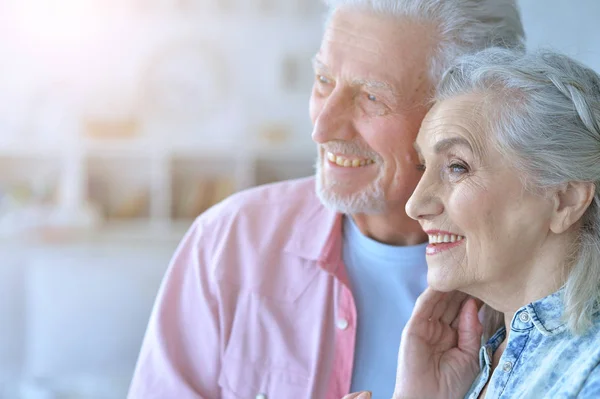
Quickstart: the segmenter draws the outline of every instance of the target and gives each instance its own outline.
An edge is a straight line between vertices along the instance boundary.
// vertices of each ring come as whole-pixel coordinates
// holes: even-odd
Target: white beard
[[[334,211],[346,214],[356,214],[360,213],[367,214],[378,214],[383,213],[386,209],[386,205],[381,175],[366,187],[363,188],[356,192],[348,194],[341,194],[337,192],[336,188],[343,188],[341,183],[334,181],[327,182],[323,170],[323,151],[320,151],[316,162],[316,194],[324,206]]]

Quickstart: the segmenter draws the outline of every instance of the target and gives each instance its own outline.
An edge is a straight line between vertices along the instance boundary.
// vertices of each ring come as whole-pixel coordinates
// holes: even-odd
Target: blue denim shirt
[[[506,336],[505,327],[501,328],[480,351],[480,373],[471,387],[465,398],[476,399],[489,381],[485,399],[508,398],[529,398],[533,399],[548,398],[600,398],[600,314],[595,314],[593,321],[593,325],[584,335],[578,336],[571,334],[562,318],[564,308],[562,299],[564,291],[560,290],[552,295],[520,308],[513,317],[507,344],[496,369],[491,374],[492,356]]]

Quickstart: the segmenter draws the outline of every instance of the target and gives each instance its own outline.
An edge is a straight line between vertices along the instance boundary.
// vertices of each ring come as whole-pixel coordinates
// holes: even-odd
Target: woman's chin
[[[442,276],[436,273],[429,271],[427,275],[427,280],[429,287],[437,291],[442,292],[450,292],[456,290],[458,288],[454,281],[446,276]]]

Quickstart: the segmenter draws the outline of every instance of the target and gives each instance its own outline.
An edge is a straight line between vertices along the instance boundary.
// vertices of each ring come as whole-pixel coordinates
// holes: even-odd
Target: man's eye
[[[416,167],[418,171],[425,172],[426,168],[425,164],[423,163],[419,163],[421,164],[417,164]]]
[[[374,102],[377,101],[377,97],[376,96],[372,94],[368,94],[367,97],[369,100]]]
[[[330,82],[330,80],[329,79],[322,75],[317,75],[317,78],[320,83],[325,84],[329,84]]]

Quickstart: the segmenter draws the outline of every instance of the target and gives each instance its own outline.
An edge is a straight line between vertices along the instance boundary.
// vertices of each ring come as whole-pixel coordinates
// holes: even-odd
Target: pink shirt
[[[132,399],[172,398],[177,399],[255,398],[262,394],[271,399],[293,399],[314,398],[339,399],[349,392],[352,374],[356,329],[356,311],[342,259],[342,216],[323,207],[315,194],[314,177],[256,188],[235,195],[209,210],[198,218],[180,245],[162,283],[150,320],[128,396]]]

